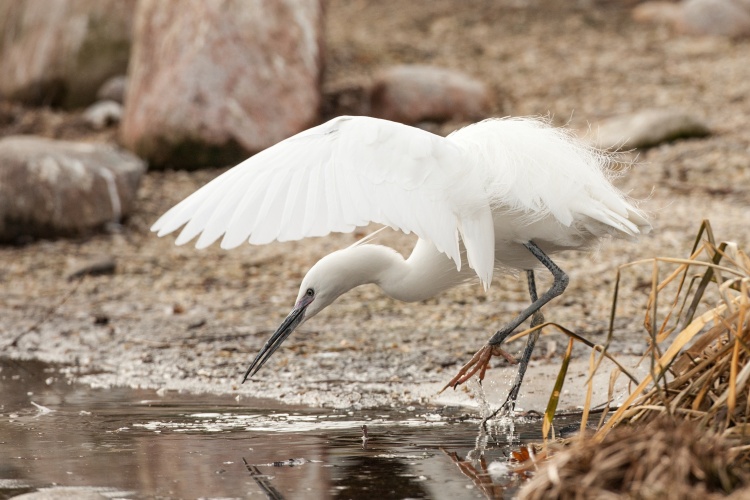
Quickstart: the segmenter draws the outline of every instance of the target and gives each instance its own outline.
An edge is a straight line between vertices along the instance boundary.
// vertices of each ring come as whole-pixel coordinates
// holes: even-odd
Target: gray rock
[[[460,71],[424,65],[400,65],[386,69],[377,75],[373,85],[371,97],[371,115],[378,117],[409,124],[415,124],[422,121],[475,120],[488,116],[492,96],[484,83]]]
[[[750,36],[750,2],[739,0],[688,0],[682,3],[682,15],[677,25],[678,29],[686,33],[698,35],[715,35],[733,37],[745,37]]]
[[[750,0],[687,0],[680,3],[658,1],[646,2],[637,6],[633,9],[632,16],[636,21],[666,24],[671,26],[678,31],[686,34],[724,36],[735,38],[750,36]]]
[[[614,117],[603,121],[593,128],[594,141],[597,146],[604,149],[619,150],[627,150],[635,148],[645,148],[682,138],[703,137],[710,134],[710,129],[704,122],[692,115],[678,110],[666,109],[652,109]]]
[[[96,276],[114,274],[116,267],[116,261],[114,257],[108,255],[88,260],[82,263],[78,263],[72,270],[68,272],[66,278],[70,281],[86,276]]]
[[[118,124],[122,116],[122,105],[114,101],[108,100],[94,103],[85,110],[82,117],[86,123],[96,130],[100,130],[112,125]]]
[[[127,94],[121,130],[121,142],[157,168],[167,166],[190,168],[236,162],[317,123],[321,99],[323,12],[320,0],[280,0],[272,2],[253,2],[252,7],[240,0],[221,2],[166,2],[159,0],[141,0],[136,15],[133,52],[129,69]]]
[[[120,104],[124,104],[125,95],[127,87],[127,77],[123,75],[119,75],[111,78],[104,82],[97,92],[97,99],[101,101],[114,101]]]
[[[51,2],[35,0],[0,1],[0,57],[3,69],[0,73],[0,95],[29,104],[61,105],[67,107],[82,107],[94,102],[98,88],[111,76],[125,73],[129,59],[133,12],[137,0],[56,0]]]
[[[146,167],[144,162],[131,154],[107,145],[61,141],[32,136],[10,136],[0,140],[0,241],[9,242],[25,237],[43,237],[81,234],[111,222],[118,222],[132,211],[136,198],[136,191]]]

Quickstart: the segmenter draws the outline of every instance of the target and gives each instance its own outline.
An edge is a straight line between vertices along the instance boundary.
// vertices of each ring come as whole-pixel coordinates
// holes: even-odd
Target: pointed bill
[[[306,295],[305,294],[298,302],[279,327],[264,345],[245,373],[242,383],[256,374],[265,363],[291,334],[305,319],[305,311],[314,298]]]

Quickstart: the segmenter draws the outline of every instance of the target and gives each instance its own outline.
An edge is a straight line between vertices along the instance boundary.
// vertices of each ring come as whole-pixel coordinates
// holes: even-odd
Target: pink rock
[[[423,65],[398,65],[385,70],[376,76],[371,95],[371,116],[412,124],[422,121],[474,120],[488,116],[491,99],[489,90],[484,83],[459,71]]]
[[[82,107],[95,101],[97,90],[108,78],[126,71],[130,49],[133,11],[137,0],[13,0],[0,3],[0,59],[2,66],[0,73],[0,95],[29,104],[62,105],[68,107]]]
[[[320,0],[276,0],[272,2],[246,2],[239,0],[200,2],[141,0],[137,9],[134,38],[121,132],[122,143],[156,167],[170,166],[185,168],[231,163],[264,149],[316,123],[321,102],[322,38],[323,9]]]

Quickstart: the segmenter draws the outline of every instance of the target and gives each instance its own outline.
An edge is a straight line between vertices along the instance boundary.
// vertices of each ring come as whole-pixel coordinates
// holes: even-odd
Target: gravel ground
[[[465,285],[424,303],[400,304],[385,297],[372,285],[355,290],[296,332],[250,384],[238,385],[248,363],[291,307],[304,272],[321,256],[349,244],[367,232],[256,247],[245,246],[227,253],[215,247],[202,251],[173,245],[174,237],[157,238],[147,230],[159,215],[223,170],[211,169],[198,172],[151,172],[144,178],[137,211],[124,225],[104,234],[77,240],[38,241],[20,247],[0,247],[0,313],[4,319],[0,328],[3,355],[71,363],[70,373],[93,385],[126,385],[168,390],[209,391],[275,398],[288,403],[348,407],[425,402],[438,384],[446,382],[496,328],[527,304],[525,280],[500,276],[486,294],[479,285]],[[667,144],[630,156],[636,163],[618,182],[651,213],[656,231],[638,243],[606,242],[593,255],[570,253],[559,261],[572,279],[567,293],[546,307],[546,317],[601,342],[606,331],[617,265],[657,256],[687,256],[702,218],[710,218],[717,238],[747,244],[749,239],[750,109],[750,41],[676,36],[663,27],[635,24],[618,2],[583,8],[585,2],[499,1],[376,2],[331,0],[328,7],[326,88],[369,78],[378,68],[396,63],[427,63],[465,70],[488,81],[495,94],[495,115],[547,115],[584,133],[602,118],[645,108],[674,106],[704,118],[715,133],[709,138]],[[652,269],[647,263],[627,271],[618,310],[616,352],[636,354],[644,350],[642,314]],[[39,110],[27,113],[23,127],[0,129],[2,134],[21,131],[89,140],[114,140],[114,132],[93,135],[80,128],[77,116]],[[68,275],[81,266],[104,258],[116,260],[115,273],[69,280]],[[538,348],[537,363],[557,363],[566,341],[552,334]],[[379,240],[406,253],[413,238],[390,232]]]

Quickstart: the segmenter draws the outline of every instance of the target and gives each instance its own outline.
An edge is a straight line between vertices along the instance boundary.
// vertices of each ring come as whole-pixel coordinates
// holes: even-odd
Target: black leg
[[[534,242],[530,241],[523,245],[552,273],[554,280],[552,286],[539,298],[533,301],[531,305],[523,311],[512,321],[506,325],[492,336],[488,342],[489,345],[500,345],[515,329],[547,303],[554,298],[562,294],[568,284],[569,279],[565,272],[560,269]]]
[[[505,402],[500,409],[507,413],[513,412],[523,379],[536,343],[541,333],[540,328],[529,335],[525,349],[519,362],[519,366],[515,380]],[[527,273],[529,293],[532,303],[538,300],[533,270],[529,270]],[[531,326],[532,328],[544,323],[544,317],[540,309],[532,313]]]
[[[510,323],[497,332],[489,341],[489,345],[499,345],[524,321],[531,315],[531,328],[544,323],[544,316],[539,309],[553,298],[562,294],[567,286],[569,280],[567,276],[537,245],[530,241],[525,246],[552,274],[554,278],[553,284],[542,297],[538,299],[533,270],[527,270],[529,292],[532,304]],[[536,343],[541,333],[541,329],[529,335],[525,349],[519,362],[519,368],[513,385],[504,404],[484,421],[494,417],[500,412],[509,413],[514,410],[516,402],[529,361]]]
[[[440,392],[449,387],[455,388],[460,384],[465,382],[478,372],[480,383],[483,378],[491,357],[495,355],[504,355],[506,359],[513,360],[500,346],[513,331],[528,318],[532,316],[532,325],[536,326],[543,323],[544,319],[540,311],[541,307],[564,291],[568,284],[569,278],[533,241],[528,241],[524,245],[553,275],[554,280],[552,285],[541,297],[537,297],[533,271],[528,269],[527,274],[529,286],[529,291],[532,303],[513,320],[492,336],[486,345],[475,354],[469,362],[462,367],[458,373]],[[537,332],[529,337],[521,362],[516,380],[507,400],[501,409],[509,405],[513,408],[530,358],[539,333]]]

